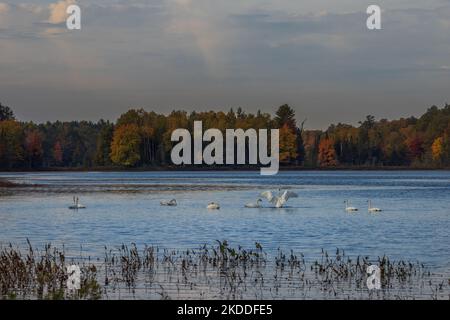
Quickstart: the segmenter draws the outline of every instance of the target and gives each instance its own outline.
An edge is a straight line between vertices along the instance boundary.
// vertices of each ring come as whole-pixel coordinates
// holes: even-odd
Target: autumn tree
[[[382,151],[383,151],[383,159],[385,164],[393,166],[399,166],[408,164],[408,150],[403,137],[400,132],[396,131],[390,131],[384,139]]]
[[[54,163],[57,165],[61,165],[63,161],[63,148],[60,141],[58,140],[54,143],[53,150],[52,149]]]
[[[406,143],[409,151],[409,155],[412,160],[417,159],[421,160],[423,155],[425,152],[424,143],[423,139],[419,136],[415,135],[417,136],[410,137],[406,139]]]
[[[296,128],[295,132],[296,138],[296,164],[301,166],[304,162],[305,158],[305,148],[303,140],[303,136],[304,128],[303,130],[304,124],[304,120],[299,128]]]
[[[129,124],[134,124],[138,126],[142,126],[144,121],[143,121],[145,113],[146,113],[144,109],[131,109],[126,112],[120,116],[116,123],[117,127],[118,126]]]
[[[226,122],[227,128],[235,128],[236,116],[235,112],[234,111],[232,107],[226,115]]]
[[[442,161],[443,149],[444,140],[443,137],[439,137],[435,139],[431,147],[433,160],[440,162]]]
[[[13,112],[9,107],[5,106],[0,103],[0,167],[10,168],[19,166],[20,162],[24,160],[23,139],[23,130],[21,124],[15,120]]]
[[[337,165],[336,154],[334,147],[334,143],[332,139],[328,138],[322,138],[319,145],[318,156],[318,161],[320,166],[325,167],[330,167],[335,166]]]
[[[7,106],[5,106],[0,103],[0,121],[13,120],[15,120],[14,114],[12,110]]]
[[[43,152],[42,141],[42,136],[40,132],[36,129],[31,129],[26,132],[25,139],[25,153],[28,164],[30,168],[38,167],[41,165]]]
[[[357,160],[358,152],[358,145],[359,129],[354,127],[350,125],[340,123],[336,125],[330,125],[326,132],[328,136],[334,141],[334,145],[336,153],[337,161],[341,164],[354,165]]]
[[[176,110],[167,115],[141,109],[131,109],[120,116],[115,126],[111,123],[101,120],[97,122],[84,121],[48,122],[39,124],[15,121],[13,111],[0,103],[0,169],[31,167],[35,168],[56,166],[65,167],[74,167],[107,166],[113,163],[128,166],[139,165],[143,166],[164,165],[168,162],[173,144],[170,140],[172,131],[178,128],[186,128],[192,133],[194,121],[202,121],[204,130],[217,127],[222,133],[226,129],[280,129],[280,151],[281,161],[286,165],[298,164],[310,167],[334,165],[413,166],[418,167],[436,165],[443,167],[450,165],[450,104],[440,108],[432,105],[420,118],[411,117],[396,120],[376,119],[372,116],[368,116],[357,126],[339,123],[330,125],[327,130],[303,130],[303,126],[297,127],[294,110],[288,105],[280,106],[273,117],[269,114],[258,111],[254,113],[247,112],[240,108],[226,112],[216,111],[194,111],[189,114],[184,111]],[[248,153],[248,143],[246,143],[246,153]],[[115,162],[110,158],[114,154]],[[113,142],[116,147],[112,151]]]
[[[304,149],[302,135],[302,129],[297,128],[295,117],[295,111],[288,105],[286,104],[279,107],[276,112],[274,120],[276,128],[280,128],[280,161],[288,163],[294,162],[298,164],[302,159],[301,157],[304,155]]]
[[[293,131],[297,129],[295,117],[295,112],[288,104],[284,104],[278,108],[275,115],[275,119],[274,119],[278,128],[282,128],[285,124]]]
[[[289,162],[297,157],[297,148],[296,142],[297,136],[286,123],[279,130],[279,135],[280,139],[279,142],[279,157],[281,162]]]
[[[317,165],[318,160],[317,158],[319,145],[320,135],[323,133],[319,130],[305,130],[303,133],[303,137],[305,153],[304,162],[305,166],[310,167],[316,167]]]
[[[142,165],[146,165],[164,162],[166,157],[166,153],[164,149],[163,136],[166,130],[167,117],[163,115],[157,114],[154,112],[147,112],[142,109],[131,109],[120,116],[116,125],[119,126],[126,124],[134,124],[139,127],[140,143],[139,149],[140,153],[140,161]]]
[[[108,122],[104,122],[106,123],[102,123],[102,128],[97,138],[96,149],[95,155],[94,162],[97,166],[107,166],[112,164],[110,157],[111,151],[111,144],[113,136],[114,128],[112,124]]]
[[[141,159],[140,155],[140,151],[141,137],[139,131],[139,127],[135,124],[124,124],[116,127],[114,131],[113,138],[111,145],[111,160],[116,164],[126,166],[135,166]]]
[[[171,140],[171,136],[173,131],[179,128],[188,129],[190,125],[187,113],[182,111],[172,111],[166,119],[166,124],[165,129],[163,135],[163,139],[164,149],[167,154],[169,154],[174,144]]]
[[[24,158],[23,141],[23,131],[20,123],[13,120],[4,120],[0,122],[0,167],[9,168],[18,167]]]
[[[90,152],[92,157],[92,150],[93,149],[89,150],[88,145],[91,139],[83,138],[81,131],[79,128],[68,126],[70,125],[66,124],[66,130],[64,139],[63,150],[63,161],[70,166],[75,167],[79,167],[83,166],[86,167],[90,164],[86,163],[91,159],[87,156]]]
[[[358,142],[358,147],[357,145],[358,153],[358,160],[359,164],[368,164],[366,163],[372,164],[372,145],[370,137],[370,133],[375,125],[375,119],[372,115],[368,115],[364,121],[360,122]]]

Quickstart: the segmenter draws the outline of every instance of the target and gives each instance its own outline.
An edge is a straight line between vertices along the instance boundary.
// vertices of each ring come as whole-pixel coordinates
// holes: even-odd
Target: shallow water
[[[25,244],[28,237],[35,247],[50,242],[55,245],[65,245],[66,250],[74,254],[80,253],[80,245],[84,254],[102,257],[105,245],[111,247],[129,243],[157,245],[164,248],[196,248],[203,244],[211,244],[217,239],[227,239],[232,246],[254,247],[255,241],[260,242],[269,254],[274,254],[278,248],[304,253],[306,258],[312,259],[320,254],[322,248],[332,251],[338,247],[344,249],[347,255],[368,255],[372,257],[386,254],[392,259],[418,260],[435,270],[450,272],[450,171],[378,171],[374,172],[354,171],[309,171],[281,172],[275,177],[261,177],[258,172],[228,172],[97,172],[43,173],[1,173],[0,177],[20,183],[32,183],[38,186],[0,190],[0,243]],[[244,203],[256,201],[261,191],[280,188],[290,188],[299,194],[299,198],[289,199],[286,208],[244,209]],[[67,209],[76,194],[87,209],[75,211]],[[350,199],[352,206],[360,207],[358,213],[348,214],[344,209],[344,199]],[[367,199],[371,199],[374,205],[385,210],[377,214],[367,213]],[[177,198],[178,207],[160,207],[159,200]],[[207,211],[206,206],[211,200],[220,203],[221,210]]]

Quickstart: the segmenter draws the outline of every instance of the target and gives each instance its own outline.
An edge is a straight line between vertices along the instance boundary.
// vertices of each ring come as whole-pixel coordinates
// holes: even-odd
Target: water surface
[[[90,255],[102,255],[105,245],[111,247],[129,243],[157,245],[166,248],[196,248],[203,244],[212,244],[215,239],[227,239],[231,246],[253,247],[259,241],[270,255],[280,248],[304,253],[307,258],[313,258],[320,254],[322,248],[332,251],[338,247],[344,249],[347,254],[376,256],[386,254],[392,259],[418,260],[437,270],[450,271],[450,171],[378,171],[374,172],[354,171],[309,171],[283,172],[271,177],[261,177],[258,172],[222,172],[82,172],[32,173],[1,173],[0,177],[19,183],[37,184],[36,186],[0,190],[0,243],[25,244],[28,237],[34,245],[39,246],[49,242],[55,245],[64,245],[71,253],[81,251]],[[262,209],[244,209],[244,203],[256,201],[261,190],[289,188],[298,193],[300,198],[290,199],[285,209],[272,209],[266,201]],[[88,209],[75,211],[68,209],[75,194]],[[351,215],[344,211],[345,198],[361,210]],[[178,207],[160,207],[159,200],[177,198]],[[367,199],[385,211],[378,214],[368,214]],[[207,211],[206,206],[211,200],[220,203],[221,210]]]

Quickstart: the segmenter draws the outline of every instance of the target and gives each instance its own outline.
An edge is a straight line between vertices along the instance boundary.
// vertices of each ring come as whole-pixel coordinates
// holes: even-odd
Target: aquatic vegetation
[[[105,247],[104,260],[79,257],[67,258],[64,247],[59,249],[47,244],[42,251],[35,250],[29,242],[25,251],[11,245],[0,247],[0,294],[3,299],[37,298],[42,299],[129,299],[138,298],[161,299],[309,299],[315,298],[334,299],[449,299],[449,274],[434,274],[419,262],[393,261],[384,256],[373,259],[365,256],[351,257],[339,248],[332,255],[323,249],[319,258],[311,261],[293,251],[287,253],[279,249],[274,257],[268,255],[260,243],[256,243],[254,248],[231,247],[227,240],[217,241],[212,245],[204,245],[197,249],[179,250],[145,246],[140,249],[134,243],[113,248]],[[77,264],[81,269],[80,290],[73,291],[67,290],[67,265]],[[367,277],[367,267],[374,264],[381,269],[381,290],[369,290],[366,285]]]
[[[101,293],[99,284],[97,282],[97,267],[93,264],[81,262],[67,261],[64,249],[60,250],[47,244],[42,252],[36,251],[28,241],[28,250],[24,253],[10,244],[6,247],[2,247],[0,251],[0,293],[2,298],[29,298],[31,297],[41,299],[93,299],[100,298]],[[81,289],[76,291],[67,290],[66,284],[68,279],[67,268],[68,263],[79,265],[81,272]]]

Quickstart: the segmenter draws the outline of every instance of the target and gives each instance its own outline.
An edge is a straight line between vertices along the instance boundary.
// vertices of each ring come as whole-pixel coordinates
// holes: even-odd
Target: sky
[[[127,0],[68,0],[58,1],[36,0],[0,1],[0,102],[11,107],[19,120],[40,122],[59,120],[114,120],[129,108],[142,108],[166,114],[177,108],[190,111],[227,110],[240,107],[249,112],[260,110],[273,114],[278,106],[287,103],[295,109],[298,120],[306,119],[306,129],[326,128],[330,123],[342,122],[355,124],[369,114],[388,119],[420,115],[433,105],[441,106],[450,101],[450,0],[328,0]],[[67,30],[65,9],[74,2],[81,7],[81,30]],[[368,30],[366,8],[373,3],[381,7],[382,30]]]

